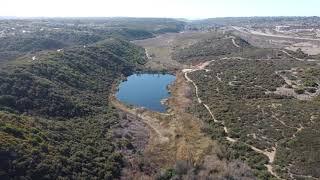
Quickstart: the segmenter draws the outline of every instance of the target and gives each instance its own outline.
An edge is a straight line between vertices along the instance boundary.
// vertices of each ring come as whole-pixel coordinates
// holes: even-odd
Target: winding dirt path
[[[306,60],[295,57],[287,52],[288,51],[283,50],[279,50],[284,53],[288,56],[296,60],[300,61],[304,61]]]
[[[232,38],[232,42],[235,47],[240,48],[240,46],[236,43],[234,38]]]
[[[145,49],[145,54],[148,60],[151,60],[152,58],[149,53],[148,49]]]
[[[199,89],[195,82],[188,76],[188,73],[190,73],[201,70],[206,70],[205,67],[209,65],[211,63],[215,61],[216,60],[211,60],[200,64],[188,69],[183,69],[182,71],[184,74],[185,79],[189,82],[192,83],[195,89],[196,96],[199,104],[202,104],[207,110],[211,116],[215,123],[220,123],[224,126],[223,128],[226,134],[229,134],[229,130],[228,129],[225,125],[224,121],[220,121],[216,119],[213,113],[207,104],[204,103],[201,99],[199,95],[198,89]],[[277,150],[276,148],[277,144],[275,147],[272,147],[272,151],[266,150],[262,150],[255,147],[246,143],[245,144],[247,145],[253,150],[258,153],[267,156],[269,160],[269,163],[264,165],[267,167],[268,172],[274,176],[279,179],[283,179],[281,177],[277,175],[277,173],[273,170],[272,163],[274,162],[275,156]],[[227,135],[226,140],[232,143],[238,142],[238,139],[236,139],[232,138],[228,136]]]

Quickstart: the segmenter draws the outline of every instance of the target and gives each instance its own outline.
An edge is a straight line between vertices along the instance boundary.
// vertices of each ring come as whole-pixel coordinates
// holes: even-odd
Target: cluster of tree
[[[135,68],[144,63],[144,50],[133,45],[125,41],[113,39],[107,40],[85,48],[80,47],[67,50],[60,52],[51,52],[39,55],[36,60],[32,60],[29,64],[23,61],[30,61],[30,59],[21,60],[3,67],[0,78],[1,85],[0,88],[0,102],[4,102],[0,106],[3,109],[33,114],[39,114],[51,116],[72,117],[85,115],[95,110],[92,106],[92,101],[95,100],[92,94],[97,93],[103,93],[108,94],[111,83],[121,74],[130,74]],[[100,82],[104,82],[105,86],[101,86]]]
[[[216,162],[216,159],[212,158],[212,159],[208,160],[211,166],[196,165],[189,161],[185,161],[181,160],[176,162],[174,168],[166,169],[160,173],[158,175],[156,179],[162,180],[181,179],[253,179],[255,178],[250,168],[246,165],[239,161],[235,161],[227,164],[221,162]],[[226,166],[225,168],[226,170],[221,171],[221,166]],[[219,165],[218,163],[223,163]]]
[[[156,34],[171,32],[178,32],[184,29],[184,22],[171,19],[143,18],[72,18],[68,19],[60,18],[55,19],[30,19],[8,20],[0,20],[0,26],[2,30],[0,33],[0,61],[14,59],[31,51],[31,53],[44,50],[55,50],[73,46],[82,46],[97,42],[107,38],[114,37],[121,38],[127,40],[138,40],[152,37]]]
[[[115,110],[110,109],[105,114],[97,116],[88,117],[81,119],[70,119],[63,121],[54,121],[46,119],[12,114],[4,112],[0,113],[1,122],[0,127],[1,146],[0,151],[0,175],[1,179],[12,179],[16,178],[25,179],[57,179],[61,178],[76,179],[81,179],[85,178],[94,179],[111,179],[120,175],[121,169],[123,166],[123,161],[122,156],[116,144],[118,140],[110,136],[110,130],[113,124],[117,124],[117,118]]]
[[[320,102],[318,98],[307,102],[298,100],[291,97],[280,96],[272,94],[276,87],[282,87],[286,82],[275,72],[283,70],[289,70],[296,66],[308,70],[303,71],[302,76],[307,79],[318,79],[318,72],[315,64],[295,60],[289,58],[285,59],[256,60],[244,59],[217,60],[207,67],[210,71],[197,71],[189,75],[198,86],[199,96],[210,108],[217,120],[224,121],[224,125],[228,128],[228,136],[239,141],[235,143],[230,143],[225,141],[226,134],[223,125],[213,121],[210,115],[205,108],[197,103],[188,109],[207,123],[204,131],[220,142],[226,148],[227,156],[231,159],[240,159],[248,163],[251,168],[253,168],[257,177],[263,179],[267,179],[271,177],[264,165],[269,161],[264,155],[255,152],[246,144],[249,144],[260,149],[269,149],[273,147],[277,147],[277,152],[273,166],[276,171],[284,178],[289,178],[289,171],[295,174],[310,175],[319,179],[319,157],[315,156],[320,152],[319,142],[318,144],[315,139],[319,139],[319,129],[318,131],[320,112],[318,107]],[[290,168],[287,164],[291,164]]]
[[[7,63],[1,66],[0,83],[0,179],[57,179],[61,178],[76,179],[111,179],[119,176],[123,165],[123,157],[119,150],[120,146],[117,139],[112,136],[111,129],[118,124],[119,119],[117,111],[108,104],[108,96],[114,82],[121,76],[130,74],[135,71],[140,69],[145,62],[145,54],[143,49],[123,40],[113,38],[83,47],[77,47],[69,48],[59,52],[55,51],[39,53],[35,60],[27,56],[17,61]]]
[[[85,18],[77,19],[54,18],[52,19],[32,19],[0,20],[0,74],[0,179],[113,179],[120,176],[123,166],[127,148],[134,152],[131,142],[121,137],[115,137],[112,130],[121,128],[120,118],[117,111],[108,103],[108,97],[114,83],[122,76],[126,76],[143,68],[146,59],[144,49],[134,45],[128,41],[153,37],[157,34],[169,32],[178,32],[184,29],[184,22],[171,19],[137,18]]]

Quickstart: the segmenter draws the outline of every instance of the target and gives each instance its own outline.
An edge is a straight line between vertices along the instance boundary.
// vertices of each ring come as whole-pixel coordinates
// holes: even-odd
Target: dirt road
[[[256,31],[247,29],[247,28],[232,26],[232,28],[243,33],[247,34],[260,35],[258,36],[274,37],[288,39],[304,40],[307,41],[315,41],[320,42],[320,39],[309,38],[305,38],[299,37],[289,36],[273,34],[269,34]]]

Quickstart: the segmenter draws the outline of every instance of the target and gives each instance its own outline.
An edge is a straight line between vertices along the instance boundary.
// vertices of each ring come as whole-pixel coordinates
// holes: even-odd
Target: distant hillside
[[[281,25],[288,25],[292,24],[299,25],[308,26],[316,24],[319,25],[320,17],[224,17],[220,18],[212,18],[200,20],[196,20],[189,23],[187,28],[189,28],[204,29],[213,27],[232,26],[247,26],[245,25],[254,26],[260,26]]]
[[[99,22],[105,22],[106,25],[113,27],[123,27],[139,29],[143,29],[153,33],[159,33],[174,32],[178,32],[184,29],[184,27],[186,24],[185,22],[178,20],[167,18],[125,18],[119,17],[121,18],[109,18],[105,19],[105,20],[101,18]]]
[[[228,55],[234,53],[240,53],[243,49],[248,48],[252,48],[252,47],[249,43],[244,40],[240,38],[221,34],[216,34],[216,35],[208,39],[203,40],[186,47],[180,48],[176,48],[174,52],[172,53],[173,59],[177,60],[183,63],[188,63],[186,62],[196,60],[209,59],[217,56],[221,56]]]
[[[150,18],[58,18],[42,19],[14,19],[8,20],[4,19],[0,20],[0,48],[0,62],[2,61],[14,59],[27,53],[31,53],[44,50],[52,50],[75,46],[82,46],[97,42],[111,37],[115,37],[127,40],[136,40],[154,37],[157,34],[172,32],[178,32],[184,29],[185,22],[183,22],[172,19]]]

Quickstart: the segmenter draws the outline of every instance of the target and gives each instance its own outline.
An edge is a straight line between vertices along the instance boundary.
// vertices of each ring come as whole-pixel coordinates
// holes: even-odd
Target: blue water
[[[144,107],[153,111],[164,112],[166,111],[166,106],[162,105],[160,101],[165,98],[169,97],[169,93],[166,87],[175,80],[175,76],[167,74],[135,74],[128,77],[126,81],[124,81],[120,84],[119,89],[116,95],[117,99],[124,103],[135,106],[140,107]]]

